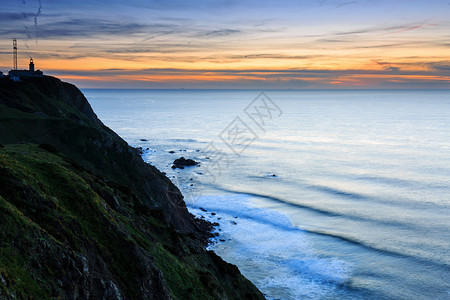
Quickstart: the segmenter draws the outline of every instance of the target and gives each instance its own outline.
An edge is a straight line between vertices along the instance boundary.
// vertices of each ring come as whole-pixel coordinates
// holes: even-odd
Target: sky
[[[0,0],[0,71],[6,72],[12,68],[12,38],[17,38],[19,51],[19,68],[28,68],[29,57],[33,58],[38,69],[84,88],[129,88],[300,89],[450,89],[450,0],[295,0],[278,1],[200,0],[107,0]]]

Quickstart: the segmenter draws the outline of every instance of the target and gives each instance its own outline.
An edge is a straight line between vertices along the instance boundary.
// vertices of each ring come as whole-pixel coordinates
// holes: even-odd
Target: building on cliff
[[[43,76],[43,72],[39,70],[35,70],[35,67],[34,62],[32,58],[30,58],[29,69],[27,70],[10,70],[8,74],[10,78],[11,79],[15,81],[19,81],[21,77],[41,77]]]

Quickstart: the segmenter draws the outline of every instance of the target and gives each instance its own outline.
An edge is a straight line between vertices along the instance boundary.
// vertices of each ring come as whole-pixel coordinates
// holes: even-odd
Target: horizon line
[[[233,91],[233,90],[237,91],[241,90],[246,91],[246,90],[251,91],[363,91],[361,90],[370,91],[383,91],[381,90],[390,91],[416,91],[420,90],[427,91],[450,91],[450,88],[413,88],[409,89],[401,88],[322,88],[324,89],[316,88],[305,89],[297,88],[299,89],[291,88],[269,88],[265,89],[249,88],[108,88],[100,87],[96,88],[91,87],[87,88],[80,87],[79,89],[84,90],[186,90],[191,91],[210,90]]]

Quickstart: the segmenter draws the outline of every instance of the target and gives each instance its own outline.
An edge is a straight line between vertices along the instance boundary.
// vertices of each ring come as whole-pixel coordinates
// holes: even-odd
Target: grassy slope
[[[127,299],[256,299],[263,297],[252,284],[242,277],[236,267],[224,262],[212,252],[206,251],[194,228],[195,224],[183,207],[178,211],[170,203],[180,200],[179,191],[156,169],[142,162],[135,152],[84,108],[82,100],[71,104],[70,100],[80,96],[68,86],[63,88],[53,80],[27,83],[15,90],[0,88],[0,142],[6,145],[0,149],[0,299],[18,297],[23,299],[74,298],[104,297],[117,300],[119,295]],[[37,94],[40,102],[28,101]],[[148,176],[132,183],[144,174]]]

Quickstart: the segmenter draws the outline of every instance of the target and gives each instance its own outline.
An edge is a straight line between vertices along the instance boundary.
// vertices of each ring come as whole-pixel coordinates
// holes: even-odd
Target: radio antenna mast
[[[17,70],[18,66],[17,63],[17,53],[18,49],[17,45],[17,41],[14,37],[13,42],[13,70]]]

